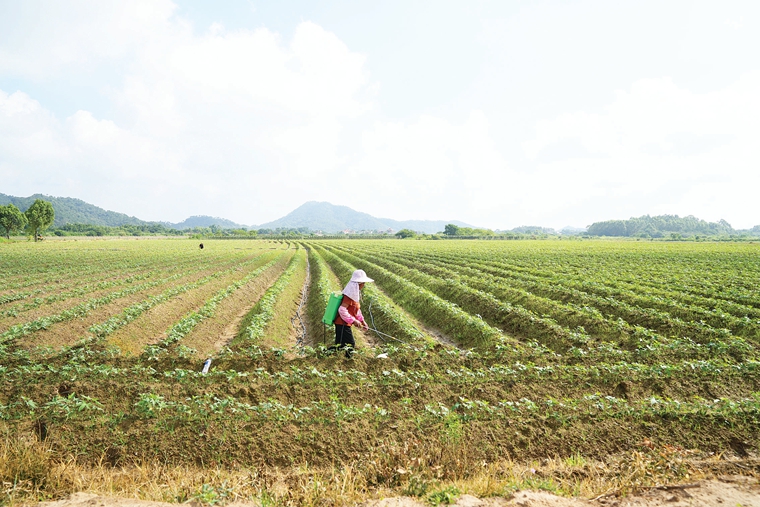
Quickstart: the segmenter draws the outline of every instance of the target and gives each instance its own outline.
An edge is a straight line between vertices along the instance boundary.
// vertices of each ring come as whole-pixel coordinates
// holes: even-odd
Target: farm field
[[[193,498],[217,504],[239,497],[277,504],[348,504],[382,494],[406,494],[434,503],[460,493],[505,496],[522,487],[591,497],[722,474],[760,474],[760,244],[605,241],[464,241],[324,240],[277,242],[254,240],[204,240],[204,250],[190,240],[115,240],[0,244],[0,428],[5,442],[0,453],[0,474],[5,503],[53,497],[91,485],[73,480],[66,469],[88,478],[106,470],[151,469],[160,477],[169,468],[216,470],[215,476],[141,494],[176,503]],[[358,352],[350,359],[326,349],[334,336],[320,324],[328,294],[341,288],[357,268],[376,280],[364,288],[363,313],[375,331],[357,332]],[[209,373],[200,372],[206,358],[213,359]]]

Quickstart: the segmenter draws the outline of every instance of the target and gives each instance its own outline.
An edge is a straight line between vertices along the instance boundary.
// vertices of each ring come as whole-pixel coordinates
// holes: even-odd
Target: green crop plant
[[[449,505],[454,504],[462,492],[455,486],[450,486],[428,493],[425,498],[425,499],[428,504],[432,506],[445,505]]]
[[[57,395],[50,401],[43,405],[43,410],[52,417],[61,417],[68,420],[73,414],[84,412],[95,411],[103,412],[102,404],[97,400],[84,395],[80,395],[72,394],[71,396],[65,397]]]
[[[255,343],[263,337],[265,332],[266,327],[274,315],[274,309],[277,299],[280,294],[287,286],[293,273],[295,272],[297,257],[294,255],[288,267],[272,287],[270,287],[246,317],[244,321],[245,325],[232,344],[239,346],[245,343]]]
[[[319,341],[317,337],[323,330],[322,317],[331,293],[340,289],[336,280],[330,276],[330,272],[322,257],[319,255],[314,247],[308,246],[308,251],[309,269],[311,270],[310,277],[309,299],[307,304],[308,326],[308,333],[313,338],[309,341],[314,345]]]
[[[141,393],[138,400],[134,405],[138,416],[145,418],[152,418],[157,416],[159,412],[170,406],[170,404],[166,402],[162,395],[153,393]]]
[[[177,342],[194,329],[197,324],[206,319],[213,317],[218,304],[233,293],[238,289],[257,277],[272,266],[277,262],[277,257],[242,278],[234,282],[227,287],[219,291],[197,311],[191,312],[174,325],[167,331],[167,335],[159,344],[159,346],[165,348]]]
[[[379,334],[381,341],[410,344],[420,344],[431,343],[432,339],[419,330],[392,300],[374,287],[373,284],[365,284],[363,297],[365,318],[373,327],[380,326],[381,332],[396,339],[394,340]],[[320,258],[324,258],[333,270],[342,278],[348,280],[357,268],[328,251],[318,249]]]
[[[491,327],[481,319],[468,314],[450,302],[437,296],[433,293],[408,281],[381,267],[367,262],[362,262],[366,269],[371,271],[377,282],[398,303],[406,310],[423,320],[434,320],[429,324],[439,328],[448,333],[462,345],[472,345],[477,344],[483,346],[501,342],[506,339],[499,330]],[[346,253],[339,253],[337,256],[357,262],[362,261]]]

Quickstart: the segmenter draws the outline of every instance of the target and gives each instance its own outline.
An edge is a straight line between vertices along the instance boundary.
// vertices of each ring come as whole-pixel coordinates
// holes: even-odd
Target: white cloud
[[[268,28],[229,30],[221,23],[195,28],[169,0],[140,0],[118,3],[79,0],[71,2],[33,0],[6,4],[0,19],[0,77],[18,83],[57,83],[97,81],[90,89],[107,102],[98,109],[77,104],[62,114],[49,93],[0,91],[0,172],[5,188],[20,196],[37,192],[78,197],[95,204],[151,220],[181,220],[193,214],[210,214],[249,224],[276,219],[307,200],[327,200],[389,218],[461,219],[477,225],[501,228],[526,224],[554,226],[583,225],[602,219],[663,212],[695,215],[713,220],[724,217],[737,227],[759,223],[752,190],[759,185],[760,73],[747,73],[728,87],[723,84],[739,75],[729,73],[707,93],[665,77],[635,80],[604,105],[592,100],[578,101],[576,111],[549,113],[531,132],[505,113],[521,106],[504,98],[519,96],[521,104],[539,102],[555,82],[557,68],[576,84],[556,85],[557,96],[567,96],[599,67],[599,61],[629,62],[642,44],[659,49],[663,39],[640,40],[628,33],[616,44],[599,46],[600,35],[612,39],[617,26],[632,30],[628,14],[649,18],[648,10],[605,8],[612,25],[586,15],[601,4],[590,2],[585,10],[566,5],[559,10],[538,6],[495,30],[502,42],[484,41],[493,52],[512,55],[507,64],[488,72],[507,73],[480,102],[449,109],[465,116],[455,120],[438,110],[392,119],[383,116],[368,71],[368,56],[353,51],[337,35],[310,21],[301,22],[287,38]],[[707,21],[748,34],[754,18],[732,11],[726,25],[710,11],[699,16],[698,29]],[[575,37],[578,28],[566,22],[570,14],[600,28],[559,49],[551,34],[563,27],[562,37]],[[504,80],[538,63],[547,73],[529,74],[539,91],[504,87]],[[608,94],[614,80],[595,79],[594,96]],[[515,115],[519,122],[534,121],[525,108]],[[640,66],[631,75],[661,76]],[[664,22],[682,16],[675,7]],[[723,35],[699,42],[709,47]],[[616,83],[633,81],[619,72]],[[667,59],[679,53],[675,43]],[[690,59],[702,54],[689,48]]]
[[[500,222],[498,215],[510,190],[514,188],[517,176],[510,170],[491,138],[487,116],[481,111],[473,111],[463,123],[457,124],[440,117],[425,115],[408,122],[378,122],[372,130],[365,131],[362,138],[362,156],[349,169],[345,181],[353,183],[361,190],[358,202],[379,214],[390,208],[396,210],[394,218],[452,219],[463,216],[482,224],[496,225]]]
[[[80,70],[110,59],[126,57],[147,41],[155,38],[169,29],[169,21],[176,7],[170,0],[131,0],[127,2],[108,2],[79,0],[63,2],[38,0],[30,0],[22,2],[9,2],[4,8],[5,16],[0,17],[0,39],[0,71],[7,74],[38,79],[59,75],[65,69],[74,67]]]
[[[267,29],[227,31],[218,23],[196,36],[187,21],[172,16],[175,7],[171,3],[144,4],[110,9],[98,2],[72,5],[72,10],[83,15],[75,23],[60,19],[57,7],[42,11],[40,26],[27,20],[39,37],[36,41],[24,39],[18,48],[0,44],[0,54],[12,54],[14,58],[0,72],[49,77],[67,67],[96,63],[104,59],[119,60],[126,70],[122,86],[108,92],[116,107],[111,118],[98,118],[83,109],[61,120],[25,94],[2,95],[2,111],[17,111],[12,122],[0,124],[14,134],[6,139],[0,164],[6,182],[18,191],[73,195],[93,203],[149,219],[180,220],[191,214],[217,214],[248,224],[276,218],[301,203],[285,199],[272,206],[262,206],[276,191],[295,190],[301,196],[320,189],[318,184],[341,163],[338,152],[343,124],[372,110],[373,86],[368,82],[364,56],[350,51],[336,36],[311,22],[301,22],[289,42]],[[43,30],[61,21],[62,31]],[[26,130],[18,129],[19,122],[29,125]],[[299,187],[314,183],[306,192]],[[77,57],[66,57],[61,48]],[[42,157],[44,164],[32,165]]]
[[[275,107],[283,111],[314,115],[355,116],[367,110],[369,105],[358,100],[356,96],[367,84],[367,75],[363,68],[365,57],[351,51],[333,34],[310,22],[303,22],[298,25],[290,45],[283,45],[279,35],[264,28],[253,31],[246,30],[226,32],[222,26],[216,25],[203,37],[183,37],[160,56],[152,55],[150,62],[154,67],[147,72],[170,79],[203,100],[215,103],[235,102],[239,106],[251,108],[264,107]]]
[[[633,215],[647,213],[690,213],[709,220],[725,218],[737,227],[747,227],[760,220],[749,189],[760,187],[760,150],[756,142],[760,129],[760,73],[749,73],[732,85],[717,91],[699,94],[679,87],[667,78],[641,80],[633,84],[629,91],[618,91],[614,102],[606,106],[603,113],[576,112],[563,114],[554,119],[537,122],[535,137],[522,144],[528,158],[537,162],[539,179],[563,182],[557,188],[580,196],[587,202],[601,197],[618,199],[618,212]],[[588,154],[549,163],[541,163],[541,154],[567,139],[579,142]],[[601,212],[587,207],[586,220],[599,220]],[[570,200],[554,195],[560,203]],[[588,211],[596,212],[595,218]]]
[[[60,125],[53,115],[42,107],[39,103],[22,92],[17,92],[10,94],[0,91],[0,160],[9,165],[12,161],[28,161],[31,166],[40,161],[60,157],[65,157],[68,152],[68,146],[60,136]]]
[[[750,74],[728,88],[712,93],[698,94],[679,88],[668,78],[641,80],[633,84],[630,91],[617,90],[615,102],[606,106],[604,113],[592,114],[584,112],[568,113],[551,120],[537,121],[535,137],[523,144],[528,158],[535,159],[543,148],[564,139],[578,139],[590,154],[613,156],[639,153],[647,144],[658,144],[666,153],[673,150],[673,144],[668,140],[669,136],[685,133],[701,136],[713,134],[743,136],[756,129],[759,94],[755,86],[760,85],[760,74]]]
[[[120,128],[112,121],[95,119],[90,112],[80,111],[61,122],[34,100],[19,91],[10,95],[0,90],[0,167],[4,182],[21,190],[23,195],[40,192],[55,195],[67,195],[86,198],[95,203],[104,205],[112,199],[116,202],[132,199],[128,191],[152,196],[150,183],[164,180],[177,172],[176,164],[162,146],[147,138],[142,137]],[[163,173],[157,178],[153,172],[159,167]]]

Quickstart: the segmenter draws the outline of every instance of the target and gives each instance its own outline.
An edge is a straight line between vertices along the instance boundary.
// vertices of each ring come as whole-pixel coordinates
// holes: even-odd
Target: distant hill
[[[27,210],[36,199],[42,199],[51,203],[55,212],[55,218],[53,227],[58,227],[68,224],[83,224],[114,227],[126,225],[148,225],[158,223],[145,221],[125,214],[106,210],[76,198],[47,196],[42,194],[37,194],[27,197],[16,197],[0,193],[0,205],[13,204],[23,212]],[[168,227],[182,230],[195,227],[208,227],[216,225],[222,228],[247,228],[247,226],[237,224],[227,219],[207,216],[192,216],[179,223],[159,222]]]
[[[170,223],[165,223],[165,225],[181,230],[199,227],[206,227],[217,226],[224,229],[247,229],[249,226],[238,224],[227,219],[202,215],[192,216],[182,222],[174,224]]]
[[[62,197],[56,197],[38,194],[27,197],[16,197],[0,193],[0,205],[13,204],[23,212],[27,210],[36,199],[42,199],[51,203],[55,212],[54,228],[67,224],[89,224],[115,227],[125,225],[145,225],[150,223],[122,213],[105,210],[76,198]]]
[[[463,227],[472,227],[467,224],[457,221],[439,221],[417,220],[400,221],[383,218],[377,218],[366,213],[356,211],[346,206],[333,205],[327,202],[308,201],[284,217],[274,221],[260,225],[258,229],[296,228],[306,227],[314,231],[321,231],[327,233],[337,233],[345,230],[358,231],[377,231],[409,229],[419,232],[428,233],[434,233],[443,231],[445,225],[451,223]]]

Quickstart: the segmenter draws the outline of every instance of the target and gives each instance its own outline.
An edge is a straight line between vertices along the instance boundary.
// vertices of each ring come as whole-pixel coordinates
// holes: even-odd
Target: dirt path
[[[419,324],[418,326],[421,331],[428,335],[432,337],[441,344],[464,350],[464,347],[437,329],[431,327],[423,324]]]
[[[653,507],[662,506],[685,507],[706,507],[723,506],[760,507],[760,484],[757,479],[733,476],[712,480],[700,481],[692,484],[655,488],[634,496],[620,498],[613,496],[605,496],[591,500],[559,497],[546,492],[537,491],[518,491],[509,498],[494,497],[480,499],[470,495],[461,495],[453,505],[461,507],[515,506],[524,507]],[[76,493],[61,501],[39,503],[37,507],[168,507],[176,504],[106,496],[84,493]],[[393,497],[376,500],[370,500],[358,505],[368,507],[425,507],[429,505],[420,499],[405,497]],[[253,502],[235,502],[226,505],[230,507],[246,507],[260,504]],[[196,502],[190,502],[194,506],[201,506]]]
[[[306,345],[306,316],[305,312],[310,293],[309,289],[311,284],[311,273],[309,257],[307,249],[306,258],[306,273],[302,288],[299,294],[299,301],[295,313],[291,318],[291,323],[295,333],[296,346],[302,347]]]

